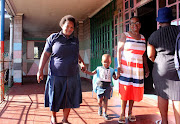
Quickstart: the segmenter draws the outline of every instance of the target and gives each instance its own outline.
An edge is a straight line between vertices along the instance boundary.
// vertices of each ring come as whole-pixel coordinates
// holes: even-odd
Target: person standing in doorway
[[[86,70],[86,68],[82,59],[79,54],[79,43],[78,39],[73,36],[74,29],[76,25],[75,19],[72,15],[67,15],[62,18],[59,24],[62,29],[59,33],[54,33],[52,34],[47,38],[45,46],[42,54],[40,60],[39,67],[37,75],[37,80],[39,84],[42,79],[43,81],[43,69],[45,65],[49,58],[50,58],[49,67],[48,77],[47,78],[45,90],[45,107],[49,107],[51,112],[52,112],[51,120],[51,124],[57,124],[56,113],[57,112],[61,109],[63,109],[63,118],[62,123],[67,124],[69,123],[68,118],[70,111],[71,108],[78,108],[80,107],[80,103],[82,103],[82,95],[80,78],[79,73],[79,64],[82,70]]]
[[[125,32],[121,34],[121,37],[118,43],[117,55],[118,63],[118,77],[120,74],[119,91],[119,92],[121,96],[121,113],[120,117],[118,121],[120,123],[126,123],[125,120],[125,111],[127,102],[129,101],[128,120],[131,121],[136,121],[136,117],[132,114],[132,112],[134,101],[140,101],[143,99],[144,87],[144,71],[143,66],[145,69],[145,77],[149,77],[149,69],[147,63],[146,52],[145,54],[146,46],[146,42],[144,36],[139,33],[141,26],[140,22],[138,17],[135,16],[130,19],[130,30],[129,32]]]
[[[171,21],[173,20],[172,11],[170,8],[166,7],[158,9],[158,16],[156,19],[157,22],[159,22],[160,28],[156,31],[152,33],[148,40],[148,42],[147,53],[149,58],[154,64],[152,72],[153,80],[154,81],[156,94],[158,95],[158,105],[161,115],[162,120],[158,120],[155,124],[168,124],[168,104],[169,100],[172,100],[174,113],[176,122],[176,124],[180,124],[180,80],[179,80],[177,72],[175,68],[174,60],[175,46],[176,42],[176,38],[178,34],[178,27],[176,26],[171,25]]]

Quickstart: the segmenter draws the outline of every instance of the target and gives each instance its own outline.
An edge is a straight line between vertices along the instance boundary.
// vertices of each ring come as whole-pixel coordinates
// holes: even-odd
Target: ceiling
[[[6,0],[5,5],[5,7],[7,11],[10,15],[14,16],[18,14],[23,14],[23,31],[26,32],[49,32],[58,31],[60,30],[59,26],[59,22],[61,18],[65,15],[69,14],[73,15],[76,19],[78,21],[82,21],[89,17],[91,17],[95,14],[113,0]],[[5,21],[5,33],[9,31],[8,25],[9,27],[9,21],[7,18]]]

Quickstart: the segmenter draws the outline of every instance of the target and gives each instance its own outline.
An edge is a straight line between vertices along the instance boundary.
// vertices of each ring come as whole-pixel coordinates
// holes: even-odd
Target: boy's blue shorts
[[[105,89],[103,89],[99,87],[97,87],[97,98],[99,99],[103,97],[105,97],[109,99],[110,99],[111,95],[111,91],[112,89],[113,88],[109,87]]]

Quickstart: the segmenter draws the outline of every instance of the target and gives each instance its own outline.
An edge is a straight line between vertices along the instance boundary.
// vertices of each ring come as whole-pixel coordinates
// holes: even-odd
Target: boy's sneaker
[[[104,111],[103,116],[106,120],[109,120],[109,117],[108,116]]]
[[[101,116],[102,114],[102,107],[99,107],[98,114],[99,115]]]

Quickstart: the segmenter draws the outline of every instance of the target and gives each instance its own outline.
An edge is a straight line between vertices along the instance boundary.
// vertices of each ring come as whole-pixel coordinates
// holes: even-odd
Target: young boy
[[[99,107],[98,114],[99,115],[101,116],[102,114],[102,103],[104,100],[104,108],[103,117],[107,120],[109,119],[107,113],[108,99],[110,99],[112,87],[112,82],[111,84],[112,80],[111,82],[112,77],[116,80],[119,78],[117,77],[116,76],[113,68],[109,67],[111,63],[111,56],[108,54],[104,54],[102,57],[102,62],[101,60],[102,66],[98,66],[95,71],[90,72],[86,70],[85,73],[90,75],[94,75],[97,74],[97,78],[95,84],[95,88],[97,92],[98,103]],[[94,86],[94,83],[93,84]]]

